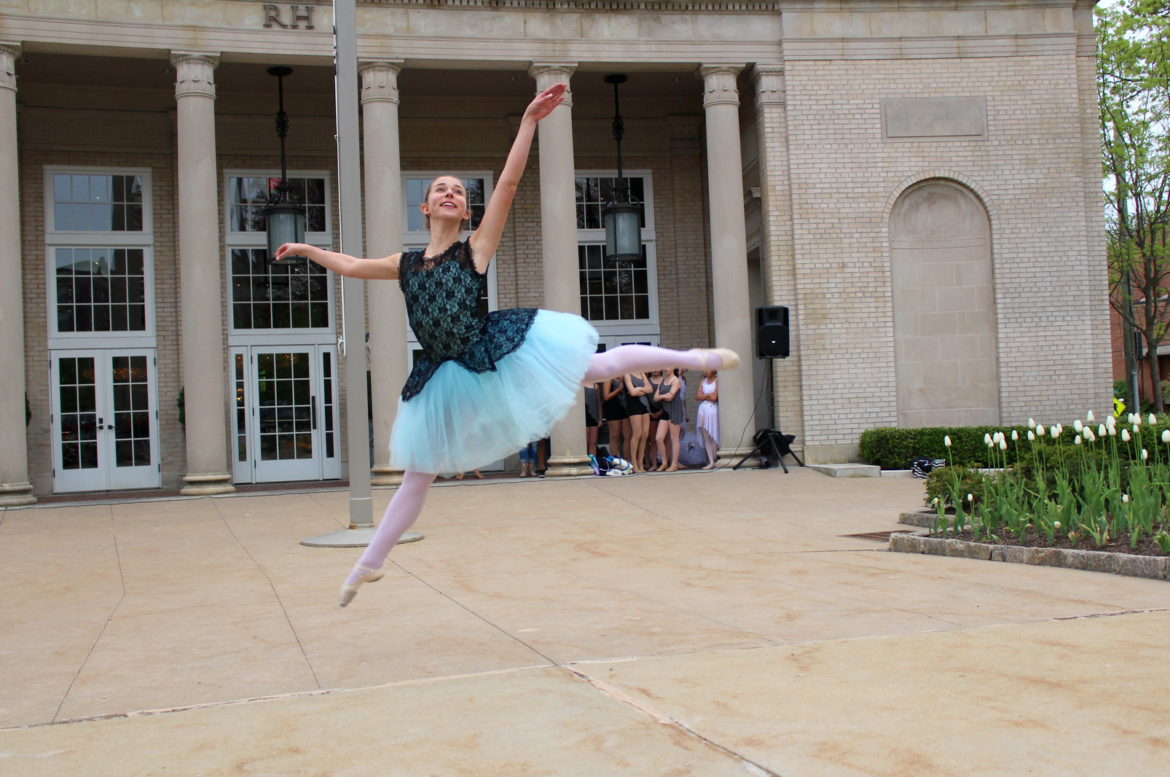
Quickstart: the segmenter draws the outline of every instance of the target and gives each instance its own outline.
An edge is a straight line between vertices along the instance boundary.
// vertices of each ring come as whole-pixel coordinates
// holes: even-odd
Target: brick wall
[[[815,445],[855,444],[864,428],[897,425],[887,231],[888,216],[897,194],[917,179],[935,176],[954,177],[977,193],[989,210],[992,226],[1003,422],[1070,419],[1092,408],[1103,413],[1108,390],[1108,318],[1097,314],[1107,292],[1093,208],[1086,205],[1086,173],[1081,92],[1087,85],[1074,56],[870,61],[794,61],[787,65],[788,125],[805,439]],[[984,141],[883,142],[880,121],[881,97],[987,96],[988,134]]]

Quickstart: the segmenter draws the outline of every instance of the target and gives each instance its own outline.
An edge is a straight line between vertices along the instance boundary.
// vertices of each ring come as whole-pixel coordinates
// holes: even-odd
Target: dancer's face
[[[433,181],[429,188],[426,200],[420,207],[424,215],[433,220],[463,222],[470,218],[470,212],[467,206],[467,196],[463,184],[459,179],[452,176],[441,176]]]

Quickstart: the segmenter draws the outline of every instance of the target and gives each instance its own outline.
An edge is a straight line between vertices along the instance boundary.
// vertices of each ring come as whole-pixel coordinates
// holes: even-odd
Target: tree
[[[1155,409],[1161,410],[1163,401],[1157,349],[1167,336],[1170,313],[1170,257],[1167,253],[1167,229],[1170,217],[1170,97],[1170,0],[1123,0],[1109,7],[1097,7],[1098,65],[1098,87],[1106,203],[1107,252],[1111,304],[1126,325],[1140,332],[1145,341]]]

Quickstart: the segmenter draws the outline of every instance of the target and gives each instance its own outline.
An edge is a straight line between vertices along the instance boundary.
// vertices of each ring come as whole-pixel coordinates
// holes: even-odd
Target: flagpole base
[[[354,548],[367,547],[372,540],[375,532],[375,528],[358,528],[341,530],[302,540],[300,544],[309,547]],[[406,532],[395,544],[403,544],[422,540],[424,535],[417,532]]]

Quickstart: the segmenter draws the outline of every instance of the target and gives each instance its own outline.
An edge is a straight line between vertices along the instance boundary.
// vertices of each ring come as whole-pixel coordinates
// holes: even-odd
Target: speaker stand
[[[802,462],[783,439],[783,435],[779,430],[767,429],[757,432],[757,437],[762,436],[763,438],[750,453],[747,454],[731,468],[735,471],[749,459],[763,454],[773,456],[787,475],[788,470],[783,460],[784,455],[791,455],[801,467],[805,466]]]

